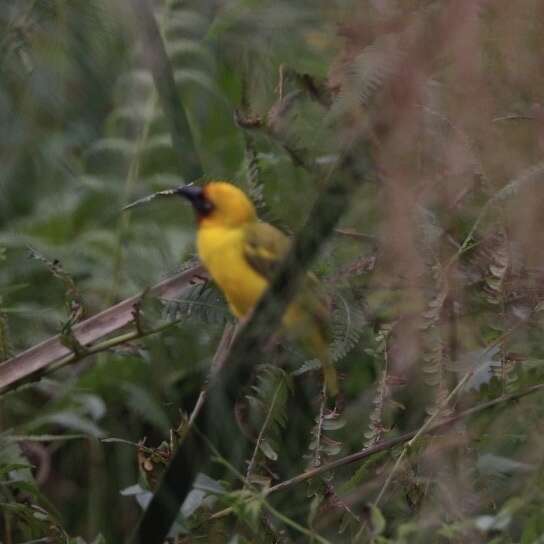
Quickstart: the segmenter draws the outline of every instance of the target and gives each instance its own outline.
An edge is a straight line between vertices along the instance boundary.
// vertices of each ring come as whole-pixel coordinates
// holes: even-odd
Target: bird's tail
[[[322,362],[322,366],[324,381],[328,395],[332,397],[336,397],[339,391],[337,371],[330,361]]]
[[[309,308],[296,305],[292,305],[284,318],[284,322],[287,327],[305,348],[310,353],[320,361],[322,367],[323,377],[326,388],[327,395],[330,397],[336,397],[339,391],[338,376],[329,353],[328,330],[326,321],[319,319],[314,307]],[[305,303],[314,299],[305,299]]]
[[[338,377],[337,372],[331,359],[329,354],[328,343],[324,337],[318,333],[313,335],[312,344],[314,351],[321,363],[324,382],[328,396],[332,397],[336,397],[339,391]]]

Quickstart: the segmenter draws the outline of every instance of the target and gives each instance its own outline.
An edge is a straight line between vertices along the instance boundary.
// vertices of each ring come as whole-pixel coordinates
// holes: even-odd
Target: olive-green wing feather
[[[326,385],[330,394],[334,396],[338,393],[337,375],[328,355],[328,344],[329,334],[327,305],[320,295],[319,280],[310,272],[306,277],[302,288],[296,297],[294,303],[299,310],[298,315],[300,329],[298,333],[299,338],[321,361]],[[273,226],[266,223],[256,223],[246,227],[244,245],[244,255],[249,265],[259,274],[269,281],[273,278],[290,247],[290,239]]]
[[[272,225],[265,223],[256,223],[246,228],[246,233],[244,251],[246,260],[254,270],[265,278],[270,281],[274,276],[290,248],[291,242],[288,237]],[[327,307],[320,295],[319,281],[313,274],[308,273],[301,293],[297,298],[297,303],[307,314],[312,316],[324,338],[328,338],[328,312]]]
[[[290,247],[290,242],[289,238],[276,228],[269,224],[265,223],[255,223],[246,227],[244,250],[246,260],[254,270],[268,280],[272,279],[277,270],[279,265],[285,257]]]

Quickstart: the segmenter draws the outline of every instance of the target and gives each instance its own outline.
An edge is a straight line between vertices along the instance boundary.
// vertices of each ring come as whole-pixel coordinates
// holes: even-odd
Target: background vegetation
[[[274,354],[255,351],[252,381],[240,387],[233,444],[248,443],[250,454],[242,463],[207,449],[212,462],[198,477],[170,536],[178,542],[468,542],[544,543],[543,391],[544,210],[544,63],[544,5],[537,0],[298,0],[158,1],[151,3],[170,61],[160,74],[172,72],[179,95],[166,102],[149,69],[158,67],[141,1],[69,0],[1,0],[0,15],[0,362],[58,333],[75,349],[72,328],[83,320],[195,263],[193,213],[178,200],[156,202],[122,215],[122,206],[148,193],[200,177],[233,180],[251,194],[262,217],[291,234],[298,231],[328,179],[347,175],[355,186],[344,215],[313,266],[330,298],[333,336],[331,349],[342,378],[342,393],[334,409],[322,399],[316,363],[287,342]],[[38,542],[122,542],[129,536],[192,412],[212,362],[222,355],[234,323],[219,292],[199,279],[170,300],[149,296],[143,299],[136,342],[122,342],[3,391],[0,400],[0,543],[11,544]],[[333,168],[349,150],[349,172]],[[365,161],[370,146],[373,168]]]

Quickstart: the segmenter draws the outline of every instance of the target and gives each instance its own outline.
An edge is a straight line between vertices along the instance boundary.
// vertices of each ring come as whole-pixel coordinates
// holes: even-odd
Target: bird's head
[[[256,212],[252,203],[245,193],[233,184],[223,181],[211,181],[202,187],[194,185],[188,185],[178,188],[176,192],[190,201],[195,211],[200,228],[213,227],[237,227],[256,220]]]

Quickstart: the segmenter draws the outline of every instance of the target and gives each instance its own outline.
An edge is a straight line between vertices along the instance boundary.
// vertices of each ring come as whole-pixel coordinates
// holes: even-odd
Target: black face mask
[[[200,217],[208,215],[214,208],[213,204],[206,198],[203,188],[195,185],[186,185],[177,189],[177,193],[190,201],[198,216]]]

